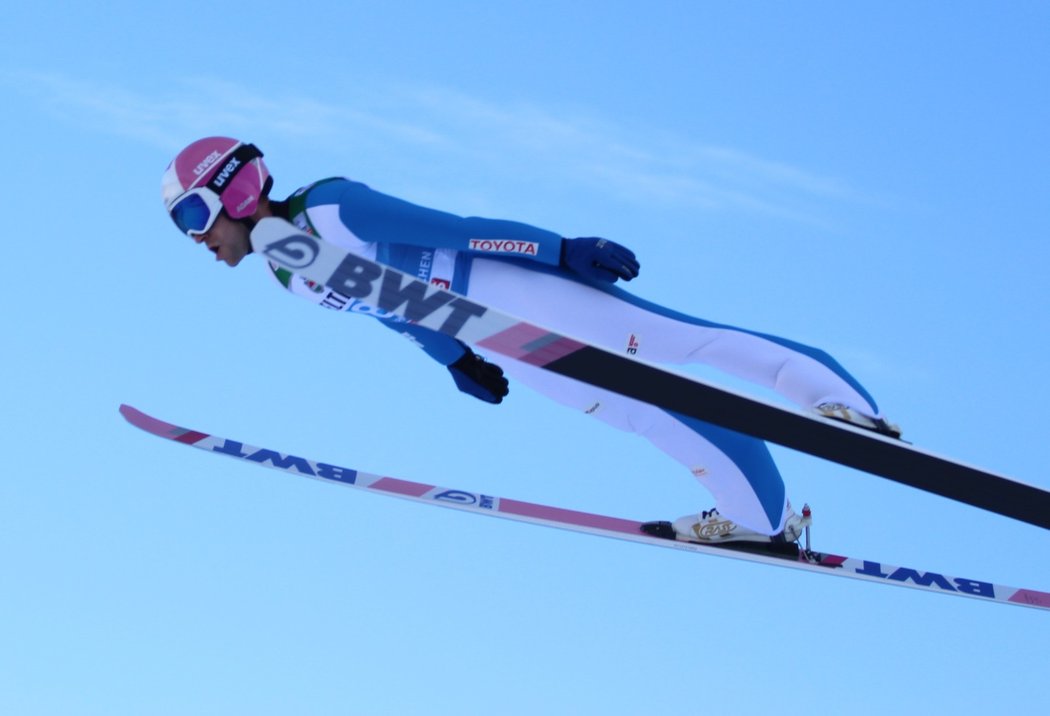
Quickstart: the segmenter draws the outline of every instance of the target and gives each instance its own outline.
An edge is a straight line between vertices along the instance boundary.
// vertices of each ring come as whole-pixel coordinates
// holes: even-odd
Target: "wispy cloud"
[[[186,136],[213,133],[216,126],[261,126],[276,133],[292,135],[329,134],[340,119],[352,118],[353,113],[302,97],[270,97],[249,92],[239,85],[208,79],[191,79],[170,85],[163,91],[134,91],[128,88],[88,81],[63,75],[25,72],[2,77],[9,84],[17,84],[21,90],[61,116],[70,118],[80,126],[85,126],[146,142],[170,150],[182,145]]]
[[[841,180],[723,146],[711,145],[657,130],[634,133],[610,121],[590,116],[557,113],[531,105],[504,106],[446,90],[430,89],[413,94],[409,99],[445,137],[461,137],[459,150],[484,155],[517,158],[545,159],[579,180],[600,184],[607,189],[619,190],[625,197],[712,209],[730,208],[774,214],[806,221],[801,207],[817,201],[862,201],[862,197]]]
[[[507,105],[441,88],[387,87],[380,93],[359,92],[340,104],[301,95],[266,93],[212,78],[191,78],[163,87],[138,90],[56,74],[23,72],[0,75],[0,82],[11,85],[59,115],[75,117],[77,125],[123,136],[174,151],[190,136],[212,133],[219,127],[251,127],[259,133],[356,143],[360,146],[398,147],[434,153],[450,161],[492,163],[543,173],[620,194],[623,200],[652,202],[700,209],[756,212],[811,223],[822,223],[813,206],[829,202],[858,201],[862,198],[842,181],[732,148],[707,144],[660,131],[633,132],[611,120],[522,103]]]

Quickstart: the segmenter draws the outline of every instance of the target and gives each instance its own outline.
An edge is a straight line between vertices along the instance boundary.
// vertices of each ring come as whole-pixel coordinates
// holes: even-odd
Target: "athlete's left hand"
[[[633,252],[624,246],[605,239],[594,237],[563,239],[561,263],[582,276],[589,279],[611,283],[619,279],[630,281],[639,274],[640,265]]]
[[[498,405],[508,393],[508,382],[499,366],[488,362],[483,358],[474,353],[469,347],[464,346],[466,353],[455,362],[447,366],[459,390],[486,402]]]

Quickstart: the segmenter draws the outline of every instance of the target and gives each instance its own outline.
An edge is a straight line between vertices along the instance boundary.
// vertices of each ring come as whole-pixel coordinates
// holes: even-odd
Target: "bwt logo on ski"
[[[270,463],[274,467],[285,470],[293,469],[303,475],[337,481],[349,484],[356,484],[357,470],[340,467],[324,463],[318,463],[293,455],[284,455],[273,450],[253,448],[235,440],[224,439],[223,444],[212,448],[214,452],[240,458],[262,464]]]
[[[438,330],[454,337],[463,327],[469,318],[482,316],[488,309],[442,289],[434,289],[423,282],[409,278],[402,286],[402,274],[361,257],[350,254],[345,257],[326,283],[332,289],[353,298],[359,299],[384,311],[402,316],[410,322],[417,323],[436,313],[439,309],[446,308],[451,311]]]
[[[413,323],[421,322],[444,307],[450,311],[438,330],[454,337],[470,318],[484,315],[487,309],[455,294],[431,287],[427,283],[407,277],[397,271],[353,254],[346,254],[337,267],[323,283],[331,290],[399,316]],[[295,234],[273,242],[262,249],[262,253],[291,270],[297,270],[311,266],[321,254],[322,248],[317,240],[302,234]]]
[[[891,581],[903,582],[910,582],[923,587],[934,587],[946,591],[990,598],[995,599],[995,592],[993,584],[970,579],[952,578],[933,572],[922,572],[908,568],[887,567],[893,572],[886,572],[880,562],[864,561],[863,568],[854,569],[857,574],[875,577]]]
[[[469,248],[475,251],[493,253],[506,253],[531,256],[537,255],[539,246],[538,243],[518,240],[478,239],[469,239]]]

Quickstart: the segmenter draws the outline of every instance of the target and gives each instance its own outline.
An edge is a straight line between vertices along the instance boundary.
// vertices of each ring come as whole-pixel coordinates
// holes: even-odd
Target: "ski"
[[[935,572],[892,566],[880,562],[815,552],[796,545],[781,545],[777,553],[767,552],[760,545],[750,546],[740,542],[716,547],[650,536],[642,532],[639,521],[589,513],[388,477],[309,459],[178,426],[150,416],[128,405],[120,405],[120,413],[133,426],[164,439],[297,475],[371,492],[468,512],[634,542],[887,584],[995,602],[1050,610],[1050,593],[1029,589],[1020,589],[967,578],[954,577]]]
[[[678,414],[720,426],[1050,530],[1050,491],[916,448],[910,444],[850,425],[735,392],[567,337],[507,315],[438,286],[432,286],[389,267],[368,260],[315,237],[276,217],[260,220],[250,235],[254,252],[327,288],[343,300],[347,296],[428,328],[437,330],[479,347],[630,397]]]

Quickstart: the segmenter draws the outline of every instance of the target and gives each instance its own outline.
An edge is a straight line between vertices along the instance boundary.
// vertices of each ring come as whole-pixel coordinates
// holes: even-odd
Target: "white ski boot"
[[[662,521],[642,524],[642,531],[653,536],[703,544],[721,544],[746,542],[764,544],[783,544],[796,542],[811,524],[812,519],[808,509],[804,509],[801,516],[795,513],[789,503],[787,519],[783,531],[772,536],[753,531],[720,515],[716,508],[684,516],[672,522]]]

